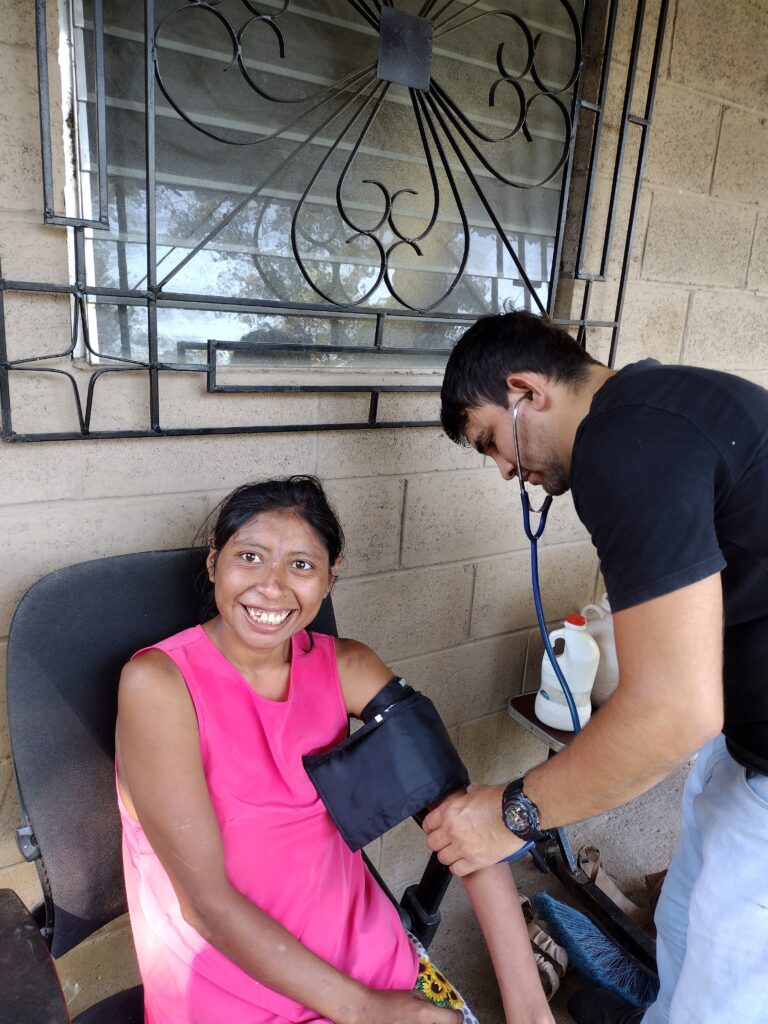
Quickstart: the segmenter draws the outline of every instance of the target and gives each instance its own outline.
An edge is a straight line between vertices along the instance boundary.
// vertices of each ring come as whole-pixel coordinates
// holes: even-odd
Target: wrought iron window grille
[[[641,43],[650,18],[644,0],[637,0],[599,269],[586,270],[619,1],[593,2],[579,16],[568,0],[553,0],[549,8],[560,12],[572,58],[565,78],[553,82],[540,29],[528,15],[472,0],[422,0],[409,12],[375,0],[349,0],[336,6],[358,20],[362,37],[377,40],[375,60],[361,61],[312,93],[274,93],[268,63],[248,56],[252,39],[261,32],[282,61],[291,45],[287,22],[292,0],[144,0],[143,34],[105,26],[104,0],[91,0],[82,38],[89,37],[87,94],[69,116],[80,135],[80,209],[57,211],[46,0],[36,0],[44,221],[71,234],[74,281],[66,284],[0,279],[0,402],[4,441],[23,441],[435,425],[435,420],[382,416],[383,396],[438,392],[438,381],[380,369],[420,352],[445,356],[460,330],[483,312],[498,312],[511,281],[526,306],[572,328],[585,346],[588,328],[610,331],[609,365],[615,358],[666,18],[668,0],[660,0],[642,114],[633,113]],[[214,198],[212,227],[195,226],[184,246],[160,242],[164,207],[157,163],[170,117],[187,132],[185,144],[252,152],[268,142],[274,162],[254,160],[256,182]],[[347,394],[363,397],[366,412],[341,421],[240,423],[234,410],[222,425],[169,425],[163,415],[161,380],[185,374],[204,375],[206,395]],[[193,18],[217,31],[231,49],[225,69],[250,91],[257,108],[288,109],[287,121],[264,118],[258,131],[201,109],[205,91],[197,93],[198,110],[179,89],[179,63],[207,41],[188,30]],[[261,292],[214,294],[182,287],[195,260],[244,249],[236,230],[246,212],[254,239],[271,218],[289,234],[293,277],[254,244],[249,252]],[[405,125],[405,110],[410,112],[423,180],[432,188],[426,210],[407,203],[420,190],[375,176],[360,179],[369,188],[364,202],[349,195],[357,158],[371,159],[378,117]],[[7,344],[6,296],[68,296],[71,306],[71,335],[58,352],[16,355]],[[77,426],[70,429],[15,429],[14,385],[28,375],[66,380],[71,391]],[[550,253],[539,244],[537,276],[532,277],[525,230],[511,231],[504,190],[531,194],[548,186],[557,201]],[[101,428],[93,420],[98,387],[117,373],[145,378],[148,424]],[[619,195],[631,127],[640,130],[613,317],[593,320],[589,315],[594,286],[607,282],[616,233]],[[467,65],[495,69],[484,118],[470,110],[435,65],[452,33],[461,35]],[[157,323],[177,312],[251,317],[255,329],[232,339],[206,335],[169,341]],[[131,117],[138,107],[143,121],[143,188],[127,197],[108,118]],[[480,219],[496,238],[497,272],[479,311],[460,297]],[[452,222],[456,266],[428,269],[442,283],[438,294],[408,295],[403,285],[426,245]],[[115,83],[104,43],[120,53],[116,39],[142,51],[143,102],[110,96]],[[542,144],[546,166],[513,176],[496,155],[504,143]],[[570,207],[574,253],[563,252],[577,138],[587,155],[583,201]],[[331,16],[332,0],[295,10],[324,41],[342,20]],[[581,291],[578,317],[558,287],[562,266]],[[504,33],[473,35],[491,19],[517,38],[517,62],[512,62]],[[292,181],[292,201],[281,199],[280,175],[306,165],[309,177]],[[333,194],[312,196],[313,185],[335,160]],[[305,330],[322,325],[322,342],[297,343],[290,325],[295,321]],[[439,340],[423,350],[403,342],[414,328]],[[503,98],[516,103],[516,118],[493,124]],[[104,344],[99,317],[114,306],[113,336]],[[330,210],[343,231],[322,237],[323,210]],[[114,263],[115,283],[98,282],[98,260]],[[136,262],[133,237],[143,236],[140,277],[129,278]],[[330,259],[332,241],[365,253]],[[583,60],[583,41],[596,40],[596,67]],[[340,374],[328,364],[352,358],[358,361]],[[135,222],[137,193],[143,196],[141,233]],[[311,66],[294,79],[306,83],[319,78]],[[283,379],[276,382],[264,363],[280,364]],[[491,40],[497,44],[489,60],[476,54]],[[579,132],[580,115],[592,116],[591,131]],[[408,93],[387,95],[396,83]],[[308,365],[295,367],[296,356],[307,357]]]

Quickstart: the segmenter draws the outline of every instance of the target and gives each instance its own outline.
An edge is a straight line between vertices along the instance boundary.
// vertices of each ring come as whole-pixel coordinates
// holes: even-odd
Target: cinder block
[[[340,581],[334,591],[334,601],[340,633],[367,643],[385,660],[406,658],[450,647],[467,638],[472,575],[471,566],[453,566],[448,568],[408,571],[362,580]]]
[[[656,191],[652,207],[643,263],[643,277],[648,280],[672,283],[741,287],[745,284],[755,222],[756,212],[747,207],[696,197]]]
[[[194,490],[227,491],[252,480],[314,471],[315,453],[315,435],[307,433],[283,433],[106,440],[83,444],[84,497],[98,498],[161,492],[166,493]]]
[[[413,820],[408,819],[385,834],[381,840],[381,850],[378,869],[387,885],[399,900],[407,885],[418,883],[429,859],[430,852],[427,847],[424,834]]]
[[[755,295],[744,292],[739,295],[737,303],[728,292],[698,291],[694,293],[690,312],[683,355],[683,362],[715,369],[744,372],[768,369],[768,334],[765,327],[768,322],[768,296]]]
[[[548,513],[545,529],[541,541],[544,546],[548,546],[589,540],[589,534],[577,516],[570,491],[554,499]],[[529,491],[532,508],[540,508],[545,496],[543,489],[530,487]],[[538,515],[532,511],[532,526],[535,530],[538,523]]]
[[[768,205],[768,123],[765,117],[752,112],[738,109],[726,108],[723,117],[712,189],[712,195],[733,201]]]
[[[614,212],[612,241],[606,269],[607,283],[598,282],[593,285],[590,319],[613,319],[615,301],[601,297],[607,291],[615,292],[622,265],[631,209],[632,191],[631,184],[623,180],[620,186]],[[582,270],[591,273],[600,272],[603,246],[610,213],[611,178],[604,170],[595,180],[591,200],[589,230],[585,246]],[[646,187],[641,189],[635,211],[635,222],[629,268],[629,279],[639,276],[651,206],[651,191]],[[571,262],[575,259],[579,227],[570,218],[565,240],[571,239],[570,245],[566,240],[566,254]],[[577,182],[572,191],[578,208],[584,189],[584,182]],[[577,286],[571,311],[574,316],[580,315],[580,290]]]
[[[200,493],[115,501],[65,502],[33,506],[14,506],[0,510],[0,532],[13,540],[4,561],[3,591],[0,595],[0,635],[6,634],[14,608],[23,594],[36,580],[58,568],[75,563],[104,556],[139,551],[187,546],[191,541],[208,508],[208,498]]]
[[[378,476],[396,474],[401,475],[439,470],[471,468],[477,454],[452,443],[441,430],[429,428],[403,428],[366,431],[323,432],[318,441],[318,473],[323,479],[368,476],[373,472]]]
[[[9,360],[19,360],[37,356],[54,356],[60,353],[67,353],[70,348],[72,323],[69,297],[62,295],[9,291],[4,295],[5,322],[7,351]]]
[[[402,559],[404,567],[459,560],[526,547],[527,542],[519,516],[519,500],[514,489],[517,485],[503,480],[499,473],[468,472],[447,474],[427,474],[408,480],[406,498]],[[480,459],[475,455],[478,471],[481,466]]]
[[[475,716],[489,714],[503,709],[509,696],[520,692],[527,644],[527,633],[518,633],[482,641],[469,643],[433,654],[407,659],[398,659],[392,665],[393,670],[408,679],[410,683],[432,699],[446,724],[450,727]]]
[[[497,714],[461,725],[459,751],[473,782],[497,785],[507,782],[524,774],[533,767],[546,759],[547,747],[511,718],[505,711]]]
[[[75,1016],[102,999],[139,984],[140,980],[128,917],[124,915],[100,930],[84,942],[57,960],[57,968],[66,1000],[71,1014]]]
[[[320,417],[317,394],[294,394],[288,395],[270,394],[226,393],[207,394],[205,373],[181,373],[165,372],[160,375],[160,419],[162,427],[168,429],[196,427],[224,427],[257,425],[272,426],[318,423]]]
[[[9,388],[11,397],[12,429],[17,435],[70,432],[80,433],[80,425],[72,380],[80,393],[81,407],[85,408],[84,376],[70,360],[55,360],[44,365],[64,371],[68,376],[39,370],[11,372],[9,376]]]
[[[370,401],[369,395],[364,393],[347,393],[338,392],[320,394],[317,400],[318,414],[317,422],[323,424],[350,423],[367,423],[369,415]],[[334,379],[329,377],[320,382],[325,385],[334,384]],[[336,383],[343,385],[348,382],[343,378],[336,378]]]
[[[712,100],[668,82],[660,82],[656,91],[645,174],[645,180],[650,183],[664,185],[690,192],[708,193],[717,144],[717,137],[721,106]]]
[[[15,840],[15,830],[20,822],[13,781],[13,774],[11,760],[0,763],[0,868],[16,864],[20,860],[20,855]]]
[[[150,393],[150,383],[148,371],[119,370],[114,372],[109,371],[98,376],[94,385],[90,427],[93,432],[102,431],[151,430]],[[89,373],[97,372],[102,367],[95,365],[88,368]]]
[[[439,372],[430,383],[434,384],[439,390],[434,393],[405,393],[401,392],[391,393],[384,393],[379,396],[377,415],[378,421],[397,421],[401,420],[412,421],[439,421],[440,413],[440,398],[439,389],[442,383],[443,372]],[[409,379],[402,383],[410,383]]]
[[[642,86],[647,85],[648,73],[652,64],[659,10],[659,0],[652,0],[646,6],[646,11],[640,49],[638,56],[638,87],[642,90]],[[617,17],[614,48],[614,60],[625,66],[629,63],[637,4],[619,4],[617,12]],[[659,70],[660,77],[665,76],[672,44],[673,10],[670,4]]]
[[[633,281],[628,285],[624,307],[615,364],[616,369],[644,358],[653,357],[664,363],[678,363],[684,334],[689,296],[688,290],[643,283]],[[607,350],[599,355],[593,351],[597,358],[605,360],[608,354]]]
[[[768,17],[755,4],[735,3],[730,0],[712,0],[704,5],[697,0],[678,0],[674,24],[674,39],[670,63],[670,77],[675,81],[704,93],[741,104],[749,97],[749,105],[754,109],[768,109],[768,51],[764,44],[768,28]]]
[[[69,271],[66,228],[41,223],[42,198],[39,209],[33,213],[3,211],[0,215],[0,263],[3,277],[7,280],[40,282],[64,285],[69,284]]]
[[[537,623],[531,590],[529,556],[527,551],[478,563],[472,613],[471,636],[476,638],[529,628]],[[594,582],[597,569],[597,557],[591,543],[576,543],[542,548],[539,563],[540,583],[545,614],[549,618],[563,618],[570,612],[578,609],[589,600],[594,590]]]
[[[2,505],[78,498],[82,491],[83,462],[84,448],[73,442],[53,442],[42,444],[12,443],[0,444],[0,477],[2,481]]]
[[[35,47],[36,43],[35,22],[35,12],[34,5],[29,4],[26,0],[5,0],[3,7],[3,42],[19,46]]]
[[[400,527],[402,499],[402,482],[394,477],[379,479],[370,477],[362,480],[334,481],[328,488],[330,496],[337,509],[346,537],[346,552],[341,570],[343,577],[347,578],[396,569],[399,555]]]
[[[377,871],[379,867],[381,854],[381,838],[378,838],[364,848],[364,852],[370,862]]]
[[[27,908],[31,910],[41,902],[41,890],[36,870],[33,864],[23,861],[19,862],[0,869],[0,889],[6,888],[14,891],[21,899]]]
[[[758,219],[751,257],[747,284],[748,288],[768,293],[768,214],[761,214]]]
[[[42,171],[41,167],[36,55],[33,49],[10,46],[0,43],[0,94],[3,98],[0,114],[0,136],[3,140],[3,166],[0,178],[0,209],[40,211],[42,204]]]

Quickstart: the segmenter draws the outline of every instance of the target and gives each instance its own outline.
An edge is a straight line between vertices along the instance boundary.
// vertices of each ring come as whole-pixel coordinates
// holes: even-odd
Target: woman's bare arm
[[[498,864],[475,872],[462,878],[487,944],[502,997],[506,1024],[554,1024],[533,957],[526,926],[513,877],[507,864]]]
[[[504,1004],[506,1024],[552,1024],[553,1019],[543,991],[533,957],[525,923],[513,879],[508,866],[501,864],[478,871],[463,879],[491,956]],[[337,643],[337,659],[342,690],[349,713],[357,716],[363,708],[392,677],[393,673],[372,650],[356,641],[340,639]]]
[[[283,927],[234,888],[227,878],[220,831],[210,800],[201,762],[197,721],[189,693],[176,666],[162,653],[154,650],[132,661],[122,672],[117,729],[118,772],[125,804],[135,814],[173,884],[185,920],[205,939],[255,979],[338,1024],[390,1024],[394,1019],[407,1024],[454,1024],[454,1015],[423,1002],[410,992],[376,992],[340,972],[306,948]]]

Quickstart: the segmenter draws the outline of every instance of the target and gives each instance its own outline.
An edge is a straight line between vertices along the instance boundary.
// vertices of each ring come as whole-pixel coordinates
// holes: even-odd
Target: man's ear
[[[550,393],[551,381],[543,374],[532,371],[519,371],[508,375],[506,381],[509,398],[510,409],[521,396],[527,395],[533,404],[533,408],[539,411],[546,409],[550,402]]]

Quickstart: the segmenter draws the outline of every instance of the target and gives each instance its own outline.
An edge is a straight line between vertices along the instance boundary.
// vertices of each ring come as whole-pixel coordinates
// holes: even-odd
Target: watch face
[[[513,798],[504,806],[504,817],[508,828],[517,833],[525,831],[531,827],[530,815],[527,808],[517,798]]]

